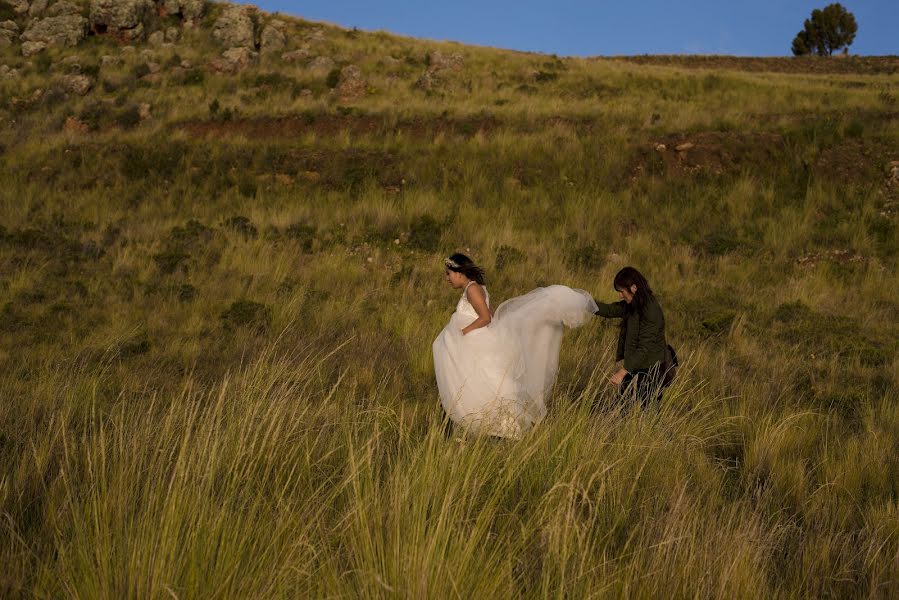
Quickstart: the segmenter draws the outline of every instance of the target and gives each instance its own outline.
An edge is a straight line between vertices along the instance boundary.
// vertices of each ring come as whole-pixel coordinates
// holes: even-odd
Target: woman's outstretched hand
[[[628,372],[628,371],[622,368],[618,371],[609,379],[610,385],[616,386],[616,387],[620,386]]]

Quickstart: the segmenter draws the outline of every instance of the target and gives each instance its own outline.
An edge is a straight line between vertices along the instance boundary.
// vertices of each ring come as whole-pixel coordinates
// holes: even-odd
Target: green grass
[[[139,49],[118,66],[101,66],[100,56],[120,51],[103,37],[29,63],[12,48],[0,54],[22,77],[0,83],[0,560],[0,596],[76,597],[891,597],[899,590],[899,289],[897,188],[886,167],[897,155],[895,58],[859,59],[855,73],[814,62],[569,59],[413,40],[291,21],[290,50],[320,27],[313,51],[362,68],[368,84],[364,97],[341,101],[330,94],[326,76],[274,58],[232,77],[205,70],[216,51],[206,22],[176,47],[152,50],[162,76],[145,79]],[[615,271],[630,263],[646,273],[659,296],[684,368],[658,414],[620,414],[604,378],[614,367],[615,324],[598,322],[565,335],[558,383],[546,422],[519,442],[445,438],[429,348],[458,299],[442,280],[442,256],[461,249],[485,266],[494,302],[555,282],[583,288],[608,302]],[[67,96],[56,83],[71,52],[98,81],[87,97]],[[463,69],[443,72],[430,92],[414,86],[433,51],[463,55]],[[62,130],[69,116],[88,124],[86,136]],[[139,122],[139,104],[150,103],[153,119]],[[680,157],[676,145],[695,144]]]

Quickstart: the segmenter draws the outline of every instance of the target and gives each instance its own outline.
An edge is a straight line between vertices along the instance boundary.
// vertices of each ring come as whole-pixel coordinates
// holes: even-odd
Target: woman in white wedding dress
[[[432,344],[437,383],[442,405],[450,419],[465,430],[500,437],[517,438],[543,419],[546,413],[545,400],[556,379],[563,327],[578,327],[591,319],[598,308],[590,293],[559,285],[539,288],[503,303],[493,312],[484,282],[484,272],[463,254],[454,254],[445,260],[446,280],[453,287],[464,291],[449,322]]]

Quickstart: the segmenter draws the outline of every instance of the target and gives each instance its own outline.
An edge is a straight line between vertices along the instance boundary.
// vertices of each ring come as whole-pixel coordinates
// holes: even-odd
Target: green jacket
[[[629,305],[623,300],[615,303],[607,304],[597,302],[598,309],[595,314],[608,318],[625,318],[626,322],[619,336],[616,360],[624,360],[624,367],[630,374],[638,370],[649,369],[664,359],[666,346],[664,313],[655,298],[650,298],[645,307],[643,317],[638,311],[629,312]]]

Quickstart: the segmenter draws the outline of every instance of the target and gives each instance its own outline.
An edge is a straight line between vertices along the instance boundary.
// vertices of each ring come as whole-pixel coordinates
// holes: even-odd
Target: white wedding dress
[[[543,419],[546,413],[545,400],[554,384],[558,368],[563,327],[579,327],[589,320],[598,308],[590,293],[559,285],[538,288],[526,294],[506,301],[496,309],[492,322],[463,336],[461,330],[478,317],[467,297],[467,291],[472,281],[465,289],[449,322],[432,344],[437,384],[443,408],[454,423],[469,431],[502,437],[517,438]]]

